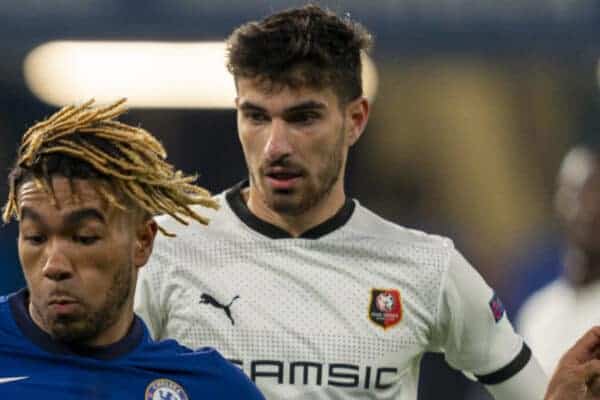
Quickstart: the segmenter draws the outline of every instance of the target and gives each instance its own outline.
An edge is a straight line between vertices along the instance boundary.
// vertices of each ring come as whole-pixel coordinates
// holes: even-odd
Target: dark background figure
[[[592,326],[600,323],[597,307],[600,296],[600,164],[598,148],[586,146],[578,146],[567,152],[558,175],[555,202],[557,215],[563,229],[564,247],[562,258],[563,269],[560,277],[531,296],[524,305],[518,320],[519,329],[537,353],[543,365],[548,372],[553,371],[563,353]]]

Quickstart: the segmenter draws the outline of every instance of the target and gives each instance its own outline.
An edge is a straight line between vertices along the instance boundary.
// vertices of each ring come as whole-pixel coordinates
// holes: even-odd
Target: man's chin
[[[268,203],[269,208],[275,212],[279,214],[287,215],[292,216],[296,216],[301,214],[305,211],[302,205],[299,201],[292,198],[292,196],[279,195],[275,195]]]
[[[93,338],[96,334],[96,332],[90,328],[85,320],[74,320],[66,321],[63,318],[59,321],[55,321],[50,328],[50,334],[55,340],[68,343],[81,343]]]
[[[298,216],[304,213],[314,206],[315,202],[310,200],[315,199],[314,193],[305,189],[303,191],[301,188],[283,189],[274,189],[266,186],[264,192],[263,190],[265,204],[269,209],[281,215],[293,216]]]

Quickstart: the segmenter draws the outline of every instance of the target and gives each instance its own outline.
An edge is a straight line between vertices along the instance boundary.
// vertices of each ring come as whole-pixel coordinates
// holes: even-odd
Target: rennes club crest
[[[402,320],[402,305],[399,291],[395,289],[371,289],[371,300],[369,310],[369,319],[374,323],[385,329],[391,328]]]

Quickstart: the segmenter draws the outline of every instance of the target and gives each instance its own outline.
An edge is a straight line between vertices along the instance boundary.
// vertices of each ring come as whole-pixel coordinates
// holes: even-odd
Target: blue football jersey
[[[54,341],[32,321],[28,311],[28,291],[22,290],[7,297],[0,297],[0,398],[59,400],[84,399],[88,400],[97,399],[191,400],[206,399],[265,399],[240,369],[223,358],[216,350],[209,348],[193,351],[172,340],[156,342],[151,339],[144,323],[136,316],[131,328],[126,337],[114,344],[102,347],[76,347]]]

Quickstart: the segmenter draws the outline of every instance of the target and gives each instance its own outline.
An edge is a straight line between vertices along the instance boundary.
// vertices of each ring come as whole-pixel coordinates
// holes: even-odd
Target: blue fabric
[[[193,351],[171,340],[156,342],[151,339],[144,323],[136,317],[131,329],[125,338],[116,344],[97,349],[71,347],[65,344],[47,342],[52,339],[33,323],[27,311],[27,291],[23,291],[0,298],[0,398],[59,400],[88,399],[140,399],[151,400],[160,399],[177,400],[198,399],[263,399],[262,395],[240,369],[223,358],[216,350],[209,348]]]

